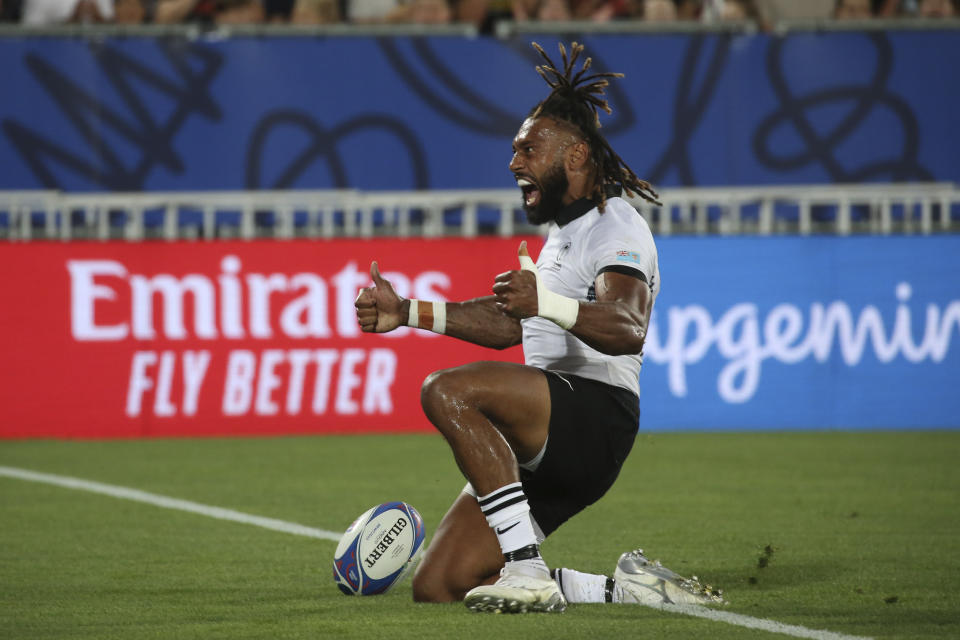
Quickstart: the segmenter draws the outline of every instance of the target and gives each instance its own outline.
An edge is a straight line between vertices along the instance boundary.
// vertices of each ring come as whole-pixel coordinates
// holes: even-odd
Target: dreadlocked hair
[[[542,65],[536,66],[536,70],[552,89],[551,93],[531,110],[529,118],[549,117],[569,124],[577,129],[586,140],[598,172],[598,179],[593,195],[599,203],[598,208],[602,213],[606,200],[606,184],[619,185],[630,196],[638,195],[644,199],[659,206],[658,195],[647,181],[640,179],[620,157],[600,133],[599,109],[610,115],[612,110],[605,97],[605,89],[609,84],[609,78],[623,78],[623,73],[597,73],[586,75],[592,64],[592,58],[587,57],[577,73],[574,67],[584,48],[582,44],[572,43],[569,57],[563,43],[558,44],[563,64],[561,72],[537,42],[531,44],[546,62]]]

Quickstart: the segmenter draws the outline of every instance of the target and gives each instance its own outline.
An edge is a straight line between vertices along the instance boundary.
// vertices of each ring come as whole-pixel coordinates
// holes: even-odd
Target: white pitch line
[[[763,619],[696,605],[663,604],[659,605],[645,605],[663,611],[678,613],[726,623],[738,626],[787,635],[794,637],[816,640],[873,640],[868,637],[848,635],[830,631],[812,629],[801,626],[787,624],[767,619]]]
[[[71,477],[37,472],[13,467],[0,466],[0,475],[18,479],[49,484],[65,488],[86,491],[149,504],[163,508],[185,511],[218,519],[248,524],[276,531],[313,538],[338,541],[342,534],[276,519],[252,515],[232,510],[164,496],[130,488]],[[764,631],[813,640],[872,640],[866,637],[847,635],[829,631],[817,630],[695,605],[645,605],[663,611],[682,614]]]
[[[335,541],[339,541],[343,534],[276,519],[252,515],[237,511],[169,497],[126,487],[113,485],[66,476],[42,473],[12,467],[0,466],[0,475],[25,480],[49,484],[71,489],[81,490],[149,504],[163,508],[185,511],[218,519],[248,524],[280,532],[313,538]]]

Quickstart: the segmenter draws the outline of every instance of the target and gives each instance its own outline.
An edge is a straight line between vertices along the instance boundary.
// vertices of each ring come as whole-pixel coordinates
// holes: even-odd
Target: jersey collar
[[[555,219],[555,222],[562,227],[597,207],[598,203],[594,198],[582,198],[573,202],[560,210]],[[607,198],[621,196],[622,190],[619,185],[609,184],[604,186]]]

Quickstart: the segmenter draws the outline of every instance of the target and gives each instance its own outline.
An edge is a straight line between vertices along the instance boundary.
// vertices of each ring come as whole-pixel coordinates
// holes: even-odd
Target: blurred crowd
[[[707,22],[748,21],[765,30],[783,19],[819,19],[936,18],[960,16],[960,0],[0,0],[0,21],[42,26],[71,23],[167,24],[196,23],[207,26],[238,24],[319,24],[342,23],[358,24],[385,23],[437,24],[472,23],[483,32],[490,32],[498,21],[593,21],[633,20],[660,23],[683,21]]]

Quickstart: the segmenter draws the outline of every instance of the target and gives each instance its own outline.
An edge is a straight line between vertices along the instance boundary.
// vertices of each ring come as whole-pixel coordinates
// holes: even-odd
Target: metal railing
[[[232,37],[267,37],[448,36],[474,38],[481,35],[477,27],[469,23],[431,24],[359,24],[341,23],[314,25],[280,24],[248,24],[205,26],[190,24],[66,24],[38,26],[0,23],[0,38],[57,37],[101,38],[110,37],[182,37],[188,39],[220,39]],[[492,34],[501,39],[534,34],[582,35],[597,34],[731,33],[748,35],[760,32],[760,26],[751,20],[705,23],[695,20],[683,20],[664,23],[639,20],[616,20],[607,22],[579,21],[552,22],[499,20]],[[877,18],[861,20],[807,19],[778,20],[769,26],[772,33],[779,35],[802,32],[879,31],[931,31],[960,30],[960,18],[925,19],[906,18]]]
[[[0,191],[0,237],[10,241],[51,240],[76,240],[215,239],[372,237],[376,236],[419,237],[501,235],[544,232],[544,228],[531,226],[526,221],[518,189],[439,191],[357,191],[353,190],[108,193],[64,193],[53,191]],[[904,233],[926,234],[960,232],[960,190],[952,183],[831,185],[669,188],[661,194],[662,207],[636,198],[632,201],[657,235],[885,234]]]

